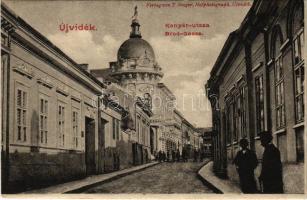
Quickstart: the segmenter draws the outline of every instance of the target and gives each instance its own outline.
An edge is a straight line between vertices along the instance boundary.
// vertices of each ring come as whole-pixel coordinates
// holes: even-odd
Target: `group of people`
[[[174,150],[170,152],[170,151],[165,152],[160,150],[155,156],[156,160],[158,160],[160,162],[171,162],[169,161],[176,162],[176,161],[179,162],[180,160],[180,152],[178,148],[177,151],[174,151]]]
[[[262,159],[262,164],[261,173],[259,177],[260,188],[261,192],[269,194],[276,193],[283,193],[282,166],[280,155],[280,151],[278,149],[272,142],[273,137],[271,133],[267,132],[262,132],[260,136],[261,145],[264,147],[264,151]],[[233,162],[236,166],[239,176],[241,189],[243,193],[258,193],[254,172],[258,164],[258,160],[255,152],[248,148],[248,139],[241,139],[240,144],[241,150],[237,154]]]
[[[183,149],[181,155],[179,149],[175,150],[165,152],[160,150],[158,153],[155,153],[155,158],[160,162],[178,162],[182,161],[183,162],[187,162],[189,157],[187,150]],[[203,161],[201,153],[199,153],[199,151],[195,149],[194,151],[193,158],[194,158],[193,161],[196,162],[199,160],[201,163],[202,159]]]

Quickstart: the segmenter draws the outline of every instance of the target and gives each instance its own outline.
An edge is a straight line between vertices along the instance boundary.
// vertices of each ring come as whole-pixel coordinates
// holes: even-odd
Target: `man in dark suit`
[[[255,152],[251,151],[248,147],[248,140],[246,139],[241,139],[240,142],[241,149],[237,154],[233,162],[236,165],[240,180],[241,189],[243,193],[256,193],[257,191],[255,179],[254,175],[254,171],[258,164],[258,161]]]
[[[271,133],[267,132],[264,132],[260,134],[261,145],[265,148],[265,149],[263,154],[261,174],[259,178],[260,183],[262,183],[263,187],[263,193],[271,194],[274,193],[282,193],[284,192],[283,188],[282,169],[282,165],[280,155],[280,151],[272,144],[272,140],[273,138]]]

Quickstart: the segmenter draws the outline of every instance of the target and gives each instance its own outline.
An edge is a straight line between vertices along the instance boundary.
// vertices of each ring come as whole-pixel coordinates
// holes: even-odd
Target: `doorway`
[[[86,173],[87,175],[91,175],[95,173],[95,120],[91,118],[87,117],[85,117],[85,157],[86,169]]]
[[[105,128],[108,121],[102,118],[100,118],[100,126],[98,123],[98,171],[96,172],[101,173],[103,173],[105,169],[104,168],[104,162],[105,140]]]

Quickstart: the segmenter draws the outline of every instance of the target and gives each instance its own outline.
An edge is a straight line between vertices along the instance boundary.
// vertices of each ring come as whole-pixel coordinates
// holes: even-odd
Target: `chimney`
[[[88,68],[88,64],[86,63],[82,63],[84,64],[79,64],[79,66],[83,69],[87,71],[89,71]]]

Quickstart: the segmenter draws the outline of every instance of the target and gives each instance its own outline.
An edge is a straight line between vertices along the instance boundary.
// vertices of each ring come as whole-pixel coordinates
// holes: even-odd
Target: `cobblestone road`
[[[213,193],[213,191],[208,188],[201,182],[197,176],[197,172],[204,163],[197,163],[190,162],[186,163],[162,163],[146,169],[145,170],[128,175],[113,181],[96,186],[85,191],[85,193],[165,193]]]

